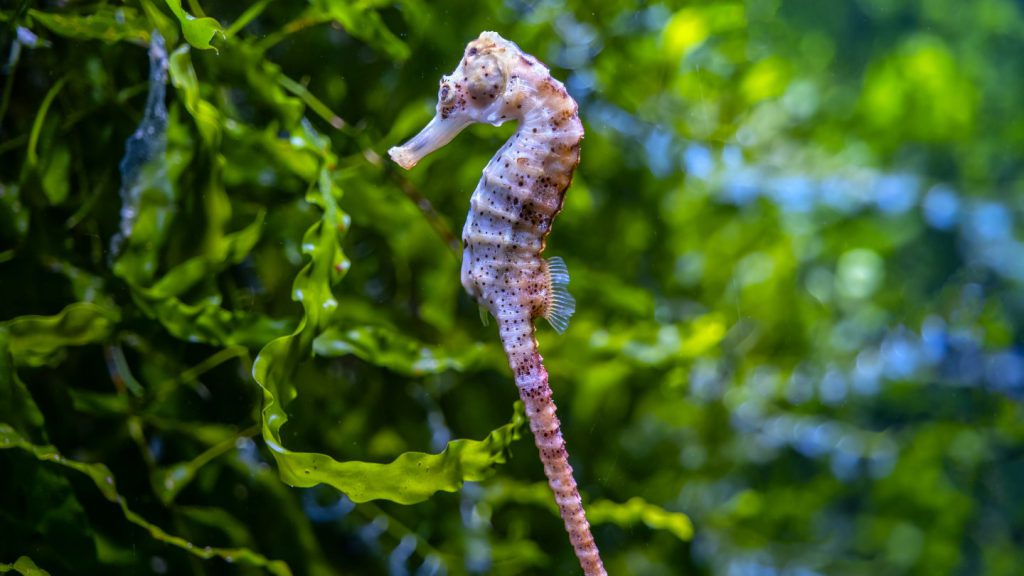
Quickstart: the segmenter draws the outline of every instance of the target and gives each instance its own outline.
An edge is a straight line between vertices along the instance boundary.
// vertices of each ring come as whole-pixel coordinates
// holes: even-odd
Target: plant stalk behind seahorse
[[[560,210],[579,157],[579,145],[584,133],[575,102],[543,64],[494,32],[484,32],[468,45],[457,70],[441,79],[436,115],[429,124],[406,144],[388,151],[393,161],[410,170],[422,158],[451,141],[464,128],[475,121],[499,125],[511,119],[519,122],[517,131],[489,162],[471,199],[471,206],[463,232],[462,286],[497,320],[501,339],[526,410],[546,474],[576,554],[587,576],[606,574],[577,490],[544,366],[537,347],[533,318],[545,317],[560,334],[565,330],[576,303],[566,289],[570,277],[561,258],[541,258],[553,220]]]

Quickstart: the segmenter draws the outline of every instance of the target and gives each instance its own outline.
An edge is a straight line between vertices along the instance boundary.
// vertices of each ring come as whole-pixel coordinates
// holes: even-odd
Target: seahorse
[[[533,319],[544,316],[559,334],[565,330],[577,304],[566,288],[570,277],[562,258],[541,258],[553,221],[562,208],[564,196],[578,163],[583,130],[577,106],[564,87],[537,58],[523,52],[516,44],[493,32],[484,32],[468,44],[456,71],[441,78],[435,116],[419,133],[402,146],[390,148],[389,157],[408,171],[427,155],[447,144],[471,123],[487,123],[498,126],[509,120],[518,120],[517,130],[488,163],[470,201],[470,209],[463,231],[462,285],[482,308],[497,320],[501,341],[526,411],[548,481],[580,565],[587,576],[606,574],[579,495],[542,358],[538,350]]]

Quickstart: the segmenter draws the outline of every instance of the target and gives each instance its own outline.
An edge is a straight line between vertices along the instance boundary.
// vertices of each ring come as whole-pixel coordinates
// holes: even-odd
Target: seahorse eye
[[[478,105],[488,105],[504,92],[507,79],[503,70],[495,56],[491,54],[484,54],[469,57],[465,64],[465,74],[467,82],[467,90],[472,101]]]
[[[449,77],[445,75],[441,80],[438,98],[442,106],[447,106],[454,102],[455,98],[455,93],[452,89]]]

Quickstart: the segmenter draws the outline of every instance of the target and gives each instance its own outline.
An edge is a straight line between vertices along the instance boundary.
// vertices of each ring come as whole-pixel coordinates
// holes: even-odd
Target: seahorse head
[[[406,169],[412,168],[420,159],[448,143],[465,127],[476,122],[483,122],[499,125],[511,117],[507,114],[500,114],[499,110],[507,107],[510,101],[509,92],[514,86],[511,80],[516,67],[540,65],[522,52],[516,44],[503,38],[495,32],[484,31],[479,37],[468,44],[457,68],[452,73],[441,77],[435,118],[421,132],[401,147],[394,147],[388,152],[392,159]]]

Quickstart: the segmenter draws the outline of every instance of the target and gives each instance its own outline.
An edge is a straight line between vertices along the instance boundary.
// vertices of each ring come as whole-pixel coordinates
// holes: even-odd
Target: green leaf
[[[225,126],[228,143],[225,153],[229,159],[224,178],[236,184],[250,183],[261,174],[248,168],[246,163],[258,159],[268,163],[267,170],[271,170],[276,167],[296,176],[304,182],[314,181],[318,176],[320,168],[320,160],[317,155],[302,147],[295,146],[290,140],[279,137],[273,126],[259,131],[236,122]]]
[[[664,530],[672,534],[681,541],[690,541],[693,536],[693,524],[686,514],[668,511],[639,497],[634,497],[624,503],[618,503],[603,498],[585,504],[587,519],[593,524],[611,523],[627,529],[641,523],[654,530]],[[488,487],[486,501],[494,507],[507,502],[538,505],[548,509],[554,514],[558,515],[558,508],[552,497],[550,490],[546,483],[523,484],[507,481],[502,481]]]
[[[335,22],[344,28],[347,33],[382,51],[394,60],[404,61],[410,56],[411,52],[408,46],[390,31],[384,23],[379,13],[365,4],[349,2],[341,0],[312,0],[305,16],[315,20]]]
[[[273,574],[282,576],[290,575],[291,571],[283,561],[269,559],[247,548],[227,548],[201,547],[183,538],[170,534],[130,509],[125,498],[118,493],[114,476],[104,463],[86,463],[66,458],[52,446],[31,444],[6,423],[0,422],[0,450],[19,449],[34,455],[36,459],[79,472],[89,477],[105,499],[117,505],[126,519],[130,522],[144,529],[155,539],[178,548],[202,559],[220,558],[230,562],[237,562],[264,568]]]
[[[41,184],[48,201],[52,205],[62,204],[67,198],[70,189],[69,174],[71,155],[67,147],[56,144],[49,146],[49,152],[42,162],[40,168],[42,173]]]
[[[191,460],[157,470],[153,475],[152,480],[154,491],[165,505],[169,505],[181,490],[185,488],[194,478],[199,469],[220,456],[233,449],[239,439],[255,432],[254,431],[237,434],[218,443]]]
[[[149,23],[148,28],[156,29],[167,42],[172,45],[177,44],[179,37],[179,26],[175,24],[171,18],[161,11],[159,7],[151,0],[141,0],[139,1]]]
[[[374,48],[381,51],[393,60],[404,61],[410,56],[411,51],[407,45],[388,29],[376,8],[376,2],[347,2],[340,0],[310,0],[310,6],[297,18],[281,29],[264,37],[258,44],[264,50],[298,31],[313,25],[332,22],[344,29],[347,34],[359,39]],[[422,16],[421,4],[412,0],[407,0],[402,3],[403,12],[408,16],[418,12],[417,16]]]
[[[182,45],[171,54],[169,68],[171,81],[179,93],[186,108],[193,118],[204,142],[212,149],[216,149],[219,145],[222,121],[219,110],[209,102],[203,99],[200,94],[200,84],[191,60],[189,45]]]
[[[357,462],[337,462],[321,454],[293,453],[286,466],[281,469],[282,480],[294,486],[307,487],[323,482],[345,493],[356,503],[385,498],[405,505],[424,501],[439,491],[454,492],[461,488],[465,481],[478,481],[491,477],[497,464],[507,463],[509,446],[520,438],[526,423],[525,413],[521,402],[516,402],[511,422],[491,432],[483,441],[459,439],[449,442],[444,450],[437,454],[405,452],[388,464]]]
[[[0,328],[0,418],[12,424],[16,430],[29,437],[42,439],[45,434],[43,429],[44,419],[25,385],[18,377],[13,357],[10,350],[11,338],[8,329]]]
[[[115,273],[128,282],[134,300],[146,314],[157,319],[174,336],[185,341],[227,345],[259,346],[289,330],[290,322],[274,320],[261,315],[223,309],[216,300],[190,304],[179,299],[180,295],[246,257],[258,241],[265,213],[260,211],[251,224],[238,233],[223,235],[222,227],[230,217],[230,204],[220,181],[220,170],[223,160],[216,155],[206,193],[208,227],[202,253],[180,264],[157,281],[152,281],[171,220],[177,211],[177,195],[170,181],[166,150],[167,114],[163,101],[164,69],[168,68],[172,82],[178,89],[205,142],[214,150],[220,143],[220,112],[199,96],[199,82],[191,63],[188,45],[181,46],[166,60],[160,59],[162,43],[151,51],[151,83],[147,111],[136,133],[129,142],[123,163],[122,201],[129,206],[129,219],[121,223],[126,245],[124,254],[115,263]]]
[[[460,440],[449,442],[445,450],[438,454],[406,452],[387,464],[352,461],[340,462],[324,454],[293,452],[284,446],[280,430],[289,419],[283,405],[297,396],[298,390],[290,383],[297,365],[311,355],[314,340],[328,328],[327,321],[337,306],[331,287],[346,273],[348,263],[340,248],[340,235],[347,229],[347,219],[338,207],[334,194],[338,193],[326,169],[321,169],[317,188],[311,190],[306,199],[323,209],[321,219],[307,230],[302,242],[303,252],[311,259],[300,271],[293,284],[292,297],[303,304],[304,319],[293,334],[276,339],[262,349],[253,365],[253,377],[264,390],[263,437],[278,465],[281,479],[292,486],[303,487],[327,484],[347,494],[355,502],[384,499],[406,504],[423,501],[438,491],[454,491],[460,488],[465,480],[479,480],[488,476],[496,465],[506,461],[508,446],[518,438],[526,420],[519,404],[510,423],[494,431],[484,441]],[[310,148],[322,150],[328,161],[327,142],[305,124],[299,142]]]
[[[275,320],[259,314],[224,309],[216,302],[205,301],[195,304],[184,303],[178,296],[192,289],[201,282],[206,282],[230,265],[239,263],[249,254],[259,239],[265,215],[261,212],[246,228],[213,241],[204,254],[192,258],[175,267],[149,288],[132,284],[134,300],[147,314],[155,318],[173,335],[181,340],[229,346],[234,345],[258,347],[292,329],[292,320]]]
[[[49,109],[57,95],[63,89],[68,77],[62,77],[52,86],[43,99],[36,114],[29,138],[27,157],[27,163],[29,167],[36,168],[39,162],[37,147]]]
[[[195,48],[206,50],[210,49],[217,50],[210,42],[218,33],[224,38],[224,32],[218,21],[209,17],[196,18],[183,9],[180,0],[165,0],[167,5],[179,22],[186,41]]]
[[[233,233],[212,238],[203,253],[180,264],[168,272],[146,292],[155,300],[168,296],[177,296],[192,288],[197,284],[224,270],[228,266],[240,263],[249,255],[260,238],[265,219],[265,211],[261,210],[245,228]]]
[[[5,485],[0,494],[0,507],[4,512],[0,517],[0,531],[4,536],[0,543],[0,554],[7,558],[16,553],[30,552],[35,560],[58,573],[89,572],[96,566],[98,539],[71,483],[60,468],[51,466],[23,453],[0,450],[0,466],[4,471]]]
[[[227,310],[215,304],[208,303],[191,305],[171,297],[164,297],[153,305],[152,314],[172,335],[184,341],[205,343],[223,346],[239,345],[254,348],[288,331],[295,323],[289,319],[275,319],[259,314]]]
[[[39,366],[49,363],[64,347],[100,343],[107,339],[120,317],[119,311],[88,302],[70,304],[56,316],[24,316],[0,323],[0,330],[6,331],[10,338],[10,351],[16,363],[33,366]]]
[[[25,576],[49,576],[49,572],[38,567],[32,559],[26,556],[21,556],[12,564],[0,564],[0,573],[5,573],[13,570]]]
[[[224,66],[245,79],[248,93],[253,99],[270,108],[279,120],[283,128],[290,131],[296,127],[301,119],[305,108],[302,100],[287,93],[283,86],[290,81],[283,73],[279,66],[266,58],[263,51],[249,42],[234,42],[227,47],[225,54],[226,61]]]
[[[659,530],[665,530],[684,542],[692,539],[694,531],[692,522],[688,516],[679,512],[670,512],[639,497],[633,497],[623,504],[601,499],[594,501],[587,506],[587,516],[594,524],[613,523],[623,528],[630,528],[638,523],[642,523],[652,529]]]
[[[29,211],[20,200],[19,187],[15,185],[0,184],[0,239],[16,245],[28,233]],[[0,264],[4,260],[0,258]]]
[[[213,507],[179,506],[178,511],[186,518],[194,523],[212,528],[226,535],[228,541],[237,546],[253,546],[254,542],[249,527],[244,523],[221,508]]]
[[[478,342],[459,351],[449,351],[436,346],[427,346],[389,327],[366,325],[344,329],[337,327],[329,328],[314,341],[314,354],[324,357],[336,357],[350,354],[370,363],[407,376],[420,376],[428,374],[436,374],[449,370],[464,371],[479,363],[486,353],[487,347]]]
[[[107,43],[129,42],[146,46],[150,40],[150,27],[146,18],[133,8],[127,7],[99,6],[95,12],[87,15],[45,13],[34,9],[29,10],[29,15],[36,21],[54,33],[64,37],[89,40],[101,40]]]

